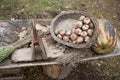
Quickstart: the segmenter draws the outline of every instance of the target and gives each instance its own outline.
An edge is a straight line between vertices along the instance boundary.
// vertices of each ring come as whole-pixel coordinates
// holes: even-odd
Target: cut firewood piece
[[[23,80],[23,76],[21,77],[14,77],[2,78],[0,80]]]
[[[0,77],[5,74],[15,74],[19,76],[18,73],[21,73],[21,68],[14,68],[10,69],[1,69],[0,72]]]
[[[32,50],[32,53],[35,55],[40,55],[36,57],[38,58],[35,59],[39,60],[43,59],[47,59],[46,52],[44,48],[43,42],[41,38],[38,38],[38,45],[33,44],[35,43],[34,36],[33,34],[32,38],[33,36],[32,43],[32,48],[31,46]],[[38,35],[37,34],[37,36],[38,36]]]
[[[23,49],[19,49],[15,51],[12,55],[12,60],[11,58],[12,62],[20,62],[33,61],[34,59],[34,55],[31,50],[31,48],[21,48]]]
[[[35,60],[42,60],[43,59],[41,55],[42,53],[42,52],[40,48],[40,46],[35,46]]]
[[[74,55],[72,54],[67,54],[58,58],[57,59],[56,61],[60,64],[52,65],[43,66],[43,72],[47,75],[52,78],[56,79],[60,80],[58,79],[63,79],[67,77],[70,73],[72,70],[72,66],[73,68],[72,63],[76,60],[77,60],[78,53],[74,53]]]
[[[23,72],[21,68],[12,68],[10,69],[1,69],[0,72],[0,80],[23,80]],[[11,76],[12,75],[14,76]]]
[[[57,79],[63,79],[69,75],[72,70],[72,67],[70,66],[66,66],[66,67],[58,65],[46,65],[48,66],[43,66],[43,73],[47,75],[52,78]]]
[[[78,55],[76,52],[74,55],[70,54],[67,54],[58,58],[57,59],[56,61],[60,64],[52,65],[43,66],[43,72],[47,75],[52,78],[56,79],[60,80],[58,79],[63,79],[67,77],[70,73],[72,70],[72,63],[71,62],[78,59],[76,59]]]
[[[52,78],[57,79],[61,70],[61,66],[55,65],[46,65],[48,66],[43,66],[43,73],[47,75]]]
[[[33,35],[32,37],[32,43],[31,48],[31,52],[33,55],[34,61],[35,59],[35,48],[33,39]]]
[[[23,80],[23,70],[22,72],[21,68],[14,68],[10,69],[4,69],[0,70],[0,80]],[[10,76],[13,75],[15,76]]]
[[[39,37],[39,46],[42,52],[41,53],[41,57],[44,59],[48,59],[45,49],[43,41],[41,37]]]
[[[41,50],[42,52],[38,52],[38,54],[40,54],[42,59],[47,59],[46,52],[44,48],[44,46],[42,40],[42,32],[40,33],[39,34],[37,29],[36,31],[35,25],[36,23],[33,19],[32,22],[32,50],[33,54],[35,54],[37,49],[35,49],[39,47],[39,51]],[[37,46],[37,47],[36,48],[36,46]]]

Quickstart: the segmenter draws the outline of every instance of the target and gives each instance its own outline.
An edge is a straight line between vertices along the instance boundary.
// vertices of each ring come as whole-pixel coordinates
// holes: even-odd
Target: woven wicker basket
[[[62,12],[53,19],[50,26],[50,31],[51,35],[54,39],[55,40],[59,43],[64,44],[62,45],[66,45],[70,47],[77,48],[89,48],[96,42],[97,32],[97,25],[98,27],[97,21],[93,16],[85,12],[81,11],[64,11]],[[68,42],[65,41],[58,38],[54,33],[54,31],[56,28],[61,29],[67,30],[71,29],[72,24],[76,21],[73,20],[78,20],[81,15],[83,15],[89,17],[94,25],[95,26],[93,34],[90,41],[86,43],[76,44]]]

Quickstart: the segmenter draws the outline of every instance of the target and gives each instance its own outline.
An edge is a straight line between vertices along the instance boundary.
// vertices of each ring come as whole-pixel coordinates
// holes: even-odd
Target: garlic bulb
[[[76,43],[80,44],[81,43],[83,42],[83,37],[78,37],[76,41]]]
[[[59,34],[59,30],[57,29],[56,28],[54,32],[56,35]]]
[[[83,37],[86,37],[87,36],[87,32],[86,31],[82,31],[80,35]]]
[[[78,21],[74,24],[74,28],[81,28],[83,24],[83,22],[82,21]]]
[[[66,35],[69,36],[71,35],[71,31],[69,30],[70,31],[66,31]]]
[[[83,25],[82,28],[84,30],[88,30],[89,28],[89,26],[87,25]]]
[[[82,16],[78,19],[81,21],[83,21],[85,17],[86,16]]]
[[[88,36],[87,35],[84,39],[85,42],[89,42],[90,41],[90,37]]]
[[[73,27],[75,29],[79,27],[77,24],[74,24]]]
[[[82,31],[80,28],[76,28],[78,29],[75,29],[75,33],[78,35],[80,35]]]
[[[60,30],[60,33],[61,35],[65,35],[66,31],[64,30]]]
[[[88,29],[87,33],[88,33],[89,36],[92,36],[93,32],[93,29]]]
[[[63,36],[63,40],[64,40],[68,42],[69,41],[69,37],[67,36]]]
[[[64,38],[61,36],[63,35],[58,34],[57,37],[60,39]]]
[[[91,18],[86,17],[85,19],[84,17],[84,22],[85,24],[89,24],[91,20],[89,19]]]
[[[72,33],[70,37],[72,41],[73,41],[77,39],[77,36],[74,32],[73,35]]]

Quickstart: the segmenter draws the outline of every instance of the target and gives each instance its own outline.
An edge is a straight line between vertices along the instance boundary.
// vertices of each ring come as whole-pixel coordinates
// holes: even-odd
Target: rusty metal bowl
[[[62,12],[53,19],[50,26],[50,31],[51,35],[54,39],[56,41],[59,43],[64,44],[62,45],[66,45],[70,47],[77,48],[89,48],[96,42],[97,36],[97,26],[98,26],[96,18],[95,18],[91,15],[85,12],[81,11],[64,11]],[[90,41],[86,43],[76,44],[68,42],[65,41],[60,39],[55,35],[54,30],[57,29],[70,30],[73,26],[73,25],[77,20],[78,22],[78,20],[81,15],[82,15],[86,16],[90,18],[94,26],[95,26],[94,29],[93,35],[91,36],[91,40]]]

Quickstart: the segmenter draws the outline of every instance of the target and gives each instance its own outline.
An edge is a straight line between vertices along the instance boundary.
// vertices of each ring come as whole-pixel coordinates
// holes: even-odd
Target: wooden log
[[[35,48],[38,48],[38,51],[37,52],[39,52],[37,54],[40,54],[42,59],[47,59],[47,58],[44,47],[42,40],[42,34],[43,33],[39,34],[37,29],[36,31],[36,27],[35,24],[36,26],[36,21],[32,20],[32,48],[31,46],[32,50],[32,53],[35,54],[36,54],[36,52],[37,49]],[[41,53],[41,51],[42,51],[42,52]]]
[[[72,66],[68,66],[54,65],[46,65],[48,66],[43,66],[43,73],[54,79],[63,79],[69,75],[72,70]]]
[[[1,69],[0,72],[0,76],[2,76],[4,74],[16,74],[21,72],[21,68],[12,68],[10,69]]]
[[[11,69],[4,69],[0,70],[0,80],[23,80],[23,76],[21,68],[13,68]],[[10,75],[14,75],[15,76],[10,76]]]
[[[0,80],[23,80],[23,77],[9,77],[7,78],[0,78]]]
[[[51,77],[55,79],[57,79],[61,70],[61,66],[55,65],[50,65],[46,66],[43,66],[43,73],[44,73]]]

